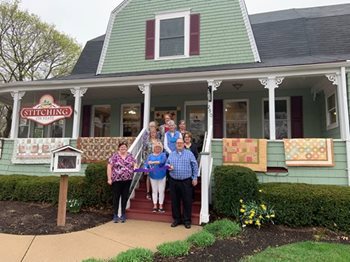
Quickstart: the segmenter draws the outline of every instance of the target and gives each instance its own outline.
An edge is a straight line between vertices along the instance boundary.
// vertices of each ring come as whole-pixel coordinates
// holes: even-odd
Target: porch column
[[[143,123],[143,128],[147,128],[150,121],[150,108],[151,90],[151,85],[148,83],[144,83],[146,84],[141,84],[138,86],[140,91],[141,91],[144,96],[144,106]]]
[[[71,93],[73,94],[75,98],[74,107],[73,128],[72,135],[72,139],[77,139],[79,135],[80,125],[81,107],[81,97],[87,92],[87,88],[83,88],[78,87],[70,89]]]
[[[208,90],[207,94],[208,98],[208,128],[207,130],[209,135],[209,131],[211,130],[211,134],[213,137],[213,123],[214,97],[214,90],[215,92],[220,85],[221,85],[222,81],[216,80],[207,80],[208,86]]]
[[[21,91],[15,91],[10,93],[13,98],[13,108],[11,125],[10,138],[10,139],[14,139],[18,137],[18,133],[19,115],[19,110],[21,106],[21,100],[22,98],[25,94],[25,92]]]
[[[263,78],[259,79],[259,80],[264,87],[269,90],[269,131],[270,135],[269,139],[272,140],[276,140],[276,135],[275,114],[275,89],[279,87],[279,86],[282,82],[284,78],[282,77],[276,77],[271,77]]]
[[[349,117],[344,113],[348,111],[344,106],[347,105],[347,101],[345,101],[347,97],[346,90],[345,88],[345,96],[343,92],[344,86],[346,89],[346,80],[344,84],[340,73],[335,73],[337,74],[330,74],[326,75],[326,76],[330,82],[331,81],[333,85],[335,85],[337,89],[337,105],[338,103],[337,111],[339,124],[340,134],[341,139],[345,140],[348,132],[350,131],[348,129],[346,132],[346,123],[348,123],[348,119]],[[347,121],[345,118],[347,117]]]

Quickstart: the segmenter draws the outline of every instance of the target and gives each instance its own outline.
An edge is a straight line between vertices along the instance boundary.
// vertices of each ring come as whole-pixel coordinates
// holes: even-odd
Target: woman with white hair
[[[164,140],[164,148],[167,154],[169,154],[174,151],[176,150],[176,143],[177,139],[182,138],[182,136],[180,132],[176,130],[176,125],[174,121],[173,120],[169,120],[168,122],[169,130],[165,133]]]
[[[157,212],[164,213],[165,211],[163,205],[165,196],[166,174],[166,169],[162,169],[165,165],[167,159],[166,154],[162,152],[163,150],[162,142],[158,142],[153,145],[153,152],[148,157],[145,163],[145,168],[153,170],[149,174],[152,190],[153,209],[152,212]],[[159,202],[159,208],[157,207]]]

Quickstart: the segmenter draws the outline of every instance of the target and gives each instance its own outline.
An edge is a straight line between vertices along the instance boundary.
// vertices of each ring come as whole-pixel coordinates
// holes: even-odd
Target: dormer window
[[[186,58],[193,55],[199,55],[199,14],[190,14],[190,11],[185,11],[181,12],[158,14],[155,16],[155,20],[149,20],[146,24],[146,59],[159,60],[182,58]]]

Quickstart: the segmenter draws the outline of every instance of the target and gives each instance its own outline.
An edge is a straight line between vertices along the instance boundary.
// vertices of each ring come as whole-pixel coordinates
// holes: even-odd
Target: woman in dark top
[[[198,151],[197,146],[196,144],[192,142],[192,134],[188,131],[186,131],[184,135],[184,137],[185,149],[186,149],[190,150],[193,154],[195,157],[197,161],[198,158]]]

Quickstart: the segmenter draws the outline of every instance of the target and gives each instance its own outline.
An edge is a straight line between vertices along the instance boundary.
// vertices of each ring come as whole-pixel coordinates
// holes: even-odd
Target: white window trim
[[[339,110],[338,112],[337,98],[337,94],[335,90],[334,91],[327,93],[325,91],[325,102],[326,120],[326,129],[329,130],[336,128],[339,126],[338,114]],[[331,124],[330,123],[328,108],[328,98],[333,95],[335,96],[335,102],[336,118],[336,122]]]
[[[109,104],[99,104],[97,105],[92,105],[92,108],[91,113],[92,111],[90,118],[90,137],[94,137],[94,124],[95,108],[98,107],[110,107],[111,109],[111,115],[112,113],[112,106]]]
[[[276,100],[274,101],[281,100],[286,100],[287,102],[287,113],[288,131],[288,138],[291,138],[291,112],[290,101],[290,97],[278,97],[274,99]],[[264,122],[265,121],[264,114],[264,102],[270,100],[267,98],[263,98],[262,103],[262,136],[264,139],[265,135]],[[278,140],[277,137],[276,140]]]
[[[183,11],[179,12],[158,14],[155,17],[155,60],[163,60],[176,59],[187,58],[189,57],[190,39],[190,11]],[[184,55],[175,56],[161,57],[160,56],[160,21],[163,20],[171,19],[176,18],[180,18],[183,17],[184,19]]]
[[[226,113],[225,108],[227,103],[232,102],[246,102],[247,104],[247,138],[250,138],[250,112],[249,107],[250,109],[249,103],[249,99],[232,99],[228,100],[224,100],[223,105],[224,118],[223,125],[224,135],[225,139],[227,137],[226,126],[227,123],[226,118]]]
[[[123,113],[124,109],[123,111],[124,106],[139,106],[140,108],[140,118],[142,117],[141,114],[141,103],[128,103],[126,104],[121,104],[120,119],[120,137],[122,137],[124,132],[123,127]],[[142,130],[141,121],[140,123],[140,131]]]

